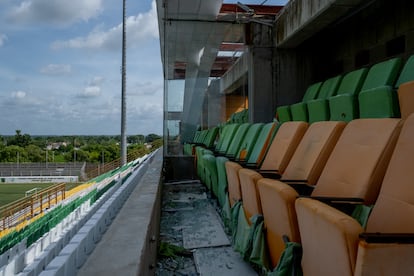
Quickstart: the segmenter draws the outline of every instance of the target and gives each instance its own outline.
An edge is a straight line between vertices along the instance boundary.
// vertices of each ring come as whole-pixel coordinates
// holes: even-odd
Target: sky
[[[32,135],[111,135],[120,134],[121,102],[122,0],[0,0],[0,135],[14,135],[16,130]],[[162,134],[163,80],[155,0],[127,0],[127,134]],[[287,1],[269,0],[265,4],[279,4]],[[261,4],[264,0],[254,0],[247,3]],[[230,0],[224,2],[238,2]]]

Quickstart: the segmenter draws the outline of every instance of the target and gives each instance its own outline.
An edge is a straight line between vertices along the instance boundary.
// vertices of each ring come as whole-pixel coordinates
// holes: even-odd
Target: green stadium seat
[[[404,66],[401,71],[395,85],[396,88],[399,88],[401,84],[414,80],[414,55],[413,55],[409,57],[409,59],[405,62]]]
[[[264,125],[263,123],[257,123],[255,124],[251,124],[248,129],[243,138],[240,144],[240,146],[236,154],[234,159],[237,163],[243,161],[249,157],[258,137]],[[211,188],[215,196],[218,196],[218,177],[217,170],[222,171],[225,169],[222,167],[218,169],[214,156],[212,159],[210,156],[207,162],[205,160],[206,170],[212,170],[208,174],[211,178],[215,178],[211,180],[212,186]]]
[[[251,125],[252,124],[246,123],[242,123],[238,128],[227,150],[224,154],[224,155],[230,159],[234,159],[237,155],[244,137],[248,130]]]
[[[291,117],[290,106],[288,105],[284,105],[286,106],[281,106],[277,108],[277,118],[280,123],[283,123],[288,121],[292,121],[292,115]]]
[[[356,95],[360,92],[362,86],[368,72],[368,68],[363,68],[348,73],[344,76],[339,87],[337,91],[337,95],[333,96],[328,99],[330,112],[330,120],[335,121],[344,121],[348,122],[355,118],[359,115]]]
[[[309,87],[304,96],[302,102],[297,103],[290,105],[290,109],[293,121],[303,121],[308,122],[308,117],[307,102],[309,101],[317,98],[321,85],[322,87],[322,82],[321,82],[314,84]]]
[[[371,80],[372,82],[371,87],[364,85],[358,97],[359,105],[366,103],[371,103],[369,108],[360,109],[360,118],[386,118],[399,117],[400,115],[398,101],[398,96],[394,88],[394,86],[400,73],[402,62],[400,58],[395,58],[373,66],[372,69],[376,66],[378,67],[376,71],[377,78]],[[399,76],[403,79],[408,78],[406,74],[411,72],[407,69],[404,74]],[[378,83],[375,87],[375,84],[381,77],[384,81],[384,83]]]
[[[306,102],[316,98],[318,94],[320,88],[323,82],[319,82],[313,84],[308,87],[303,97],[302,102],[295,103],[289,106],[282,106],[277,108],[277,112],[280,122],[284,122],[293,120],[294,121],[308,121],[307,109]]]
[[[232,140],[233,140],[235,134],[240,126],[240,124],[234,124],[229,124],[224,126],[220,135],[219,140],[215,148],[215,153],[220,154],[222,155],[226,153]]]
[[[364,105],[370,107],[368,108],[360,109],[360,118],[395,118],[400,117],[400,114],[398,100],[398,95],[395,91],[392,86],[384,86],[375,88],[363,91],[362,90],[358,97],[359,106]]]
[[[238,162],[244,162],[250,157],[252,150],[256,143],[256,141],[264,125],[263,123],[256,123],[251,125],[243,138],[239,149],[235,157],[235,161]]]
[[[247,159],[243,164],[247,167],[252,168],[259,168],[274,137],[280,124],[273,122],[274,123],[269,123],[263,126],[263,127],[255,143],[250,155]]]
[[[244,143],[245,147],[241,148],[238,158],[236,160],[240,163],[252,162],[252,165],[254,161],[259,159],[261,154],[264,154],[266,151],[269,143],[274,135],[277,123],[269,123],[264,125],[260,123],[251,126],[245,138],[252,136],[257,136],[257,138],[253,137],[248,141]],[[217,188],[213,187],[213,192],[217,197],[219,201],[220,206],[224,205],[226,199],[227,185],[227,175],[225,165],[225,163],[230,160],[226,157],[216,157],[217,175]],[[240,154],[242,154],[245,159],[241,158]]]
[[[227,175],[226,171],[225,164],[229,159],[223,156],[218,156],[217,158],[216,156],[217,176],[217,194],[216,194],[220,207],[223,207],[227,199],[227,194],[226,196],[227,190]]]
[[[205,169],[204,173],[205,175],[203,181],[208,189],[211,190],[216,196],[218,187],[217,182],[218,181],[217,174],[216,157],[210,152],[211,153],[206,153],[202,156],[204,168]]]
[[[324,81],[316,99],[310,100],[307,103],[309,123],[320,121],[325,121],[330,119],[330,114],[328,102],[328,98],[332,97],[332,96],[336,95],[338,87],[341,81],[342,76],[337,76]]]
[[[205,146],[208,148],[213,148],[214,144],[216,140],[216,137],[219,131],[219,128],[217,127],[213,127],[209,129],[208,130],[208,131],[202,142],[204,146]]]

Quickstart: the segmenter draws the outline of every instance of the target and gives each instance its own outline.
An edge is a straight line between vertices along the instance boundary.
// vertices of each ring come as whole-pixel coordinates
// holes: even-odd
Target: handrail
[[[0,231],[7,229],[21,223],[26,220],[30,219],[39,214],[41,214],[46,210],[51,208],[53,203],[57,205],[59,201],[65,200],[65,193],[66,187],[65,183],[61,183],[49,187],[24,198],[15,201],[1,207],[0,208]]]
[[[121,166],[121,157],[110,162],[103,164],[102,164],[97,168],[86,172],[87,177],[88,179],[92,179],[107,172],[111,171]],[[127,162],[133,161],[134,160],[142,156],[142,153],[139,151],[134,151],[136,152],[132,152],[127,155]]]

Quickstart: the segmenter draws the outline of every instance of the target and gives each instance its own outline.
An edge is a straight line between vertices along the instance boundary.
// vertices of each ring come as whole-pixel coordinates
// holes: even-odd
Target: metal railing
[[[93,169],[86,172],[86,177],[87,179],[91,179],[96,177],[100,175],[118,168],[121,167],[121,157],[117,159],[112,161],[104,164],[100,164],[98,167]],[[137,152],[132,152],[127,155],[127,162],[133,161],[134,160],[142,156],[142,152],[136,151]]]
[[[61,183],[36,192],[32,194],[8,204],[0,207],[0,231],[4,230],[17,225],[23,222],[32,218],[37,215],[42,214],[45,210],[50,209],[53,205],[57,205],[61,201],[65,199],[65,183]]]

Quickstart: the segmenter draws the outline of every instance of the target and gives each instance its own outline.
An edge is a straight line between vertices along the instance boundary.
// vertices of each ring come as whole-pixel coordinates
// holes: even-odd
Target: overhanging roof
[[[245,49],[244,44],[244,29],[243,25],[251,20],[272,20],[276,14],[280,11],[281,7],[277,6],[247,5],[254,13],[242,9],[238,4],[223,4],[221,0],[157,0],[158,18],[160,33],[160,40],[162,56],[164,67],[164,74],[166,79],[185,79],[185,71],[196,66],[198,71],[209,72],[211,77],[220,77],[227,71]]]

